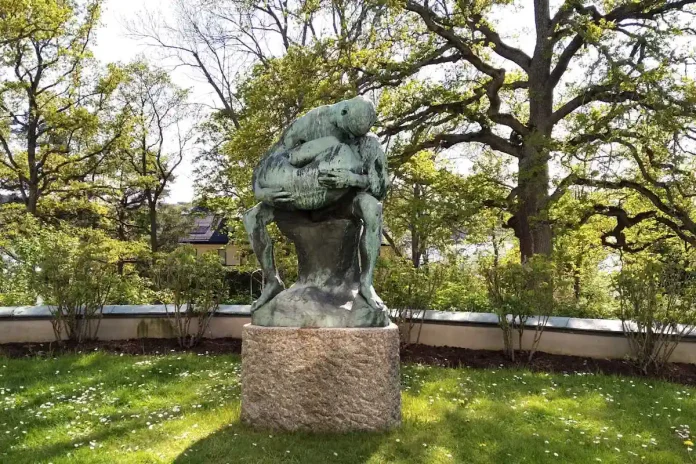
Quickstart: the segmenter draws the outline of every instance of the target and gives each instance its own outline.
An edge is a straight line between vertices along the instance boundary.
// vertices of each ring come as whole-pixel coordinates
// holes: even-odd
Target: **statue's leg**
[[[264,276],[265,285],[259,298],[252,304],[251,311],[253,311],[269,301],[276,295],[284,290],[284,285],[278,274],[274,258],[273,247],[273,243],[267,229],[267,225],[273,221],[274,217],[274,208],[264,203],[260,203],[255,206],[244,213],[243,220],[244,225],[254,252],[260,263]]]
[[[385,306],[377,295],[372,285],[375,268],[381,245],[382,211],[382,204],[375,198],[369,194],[364,192],[360,192],[356,196],[353,202],[353,214],[363,221],[363,230],[360,239],[360,260],[361,266],[360,285],[359,292],[370,306],[375,309],[381,309]]]

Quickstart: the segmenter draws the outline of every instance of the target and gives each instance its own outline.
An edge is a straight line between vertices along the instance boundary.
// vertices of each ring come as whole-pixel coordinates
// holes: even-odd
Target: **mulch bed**
[[[696,364],[670,363],[660,374],[654,373],[645,374],[629,360],[611,359],[600,359],[572,356],[551,354],[540,352],[536,352],[531,363],[526,362],[527,357],[525,352],[520,361],[510,361],[502,351],[474,350],[462,348],[446,347],[438,347],[422,345],[402,346],[401,355],[402,361],[447,367],[493,368],[510,367],[526,368],[538,372],[571,373],[595,373],[607,375],[618,375],[655,378],[685,385],[696,386]]]
[[[401,347],[401,358],[403,362],[418,363],[443,367],[465,367],[485,369],[507,367],[518,367],[540,372],[569,373],[597,373],[601,374],[656,378],[686,385],[696,386],[696,364],[671,363],[661,374],[652,373],[645,374],[628,360],[586,358],[537,352],[531,364],[526,362],[526,356],[522,356],[523,360],[512,362],[500,351],[476,350],[462,348],[429,346],[412,344]],[[0,344],[0,356],[17,358],[38,356],[42,357],[70,353],[85,353],[99,350],[118,354],[122,353],[131,355],[162,354],[174,352],[191,352],[203,354],[241,354],[241,340],[230,338],[205,339],[197,346],[189,350],[181,349],[175,339],[144,339],[86,342],[79,346],[67,343],[59,346],[54,343],[26,343]]]
[[[210,354],[222,354],[241,353],[241,340],[232,338],[204,339],[196,346],[190,349],[182,349],[177,343],[176,339],[144,338],[140,339],[105,341],[93,341],[83,342],[80,346],[70,342],[64,342],[61,347],[55,343],[22,343],[0,344],[0,354],[12,358],[39,356],[53,356],[61,354],[85,353],[99,350],[118,354],[141,355],[164,354],[174,352],[188,352]]]

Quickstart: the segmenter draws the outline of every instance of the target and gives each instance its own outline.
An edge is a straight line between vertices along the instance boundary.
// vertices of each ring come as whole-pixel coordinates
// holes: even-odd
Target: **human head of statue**
[[[368,133],[376,121],[377,117],[374,106],[371,102],[360,96],[350,99],[342,101],[333,105],[332,110],[336,126],[346,132],[356,137],[362,136]]]

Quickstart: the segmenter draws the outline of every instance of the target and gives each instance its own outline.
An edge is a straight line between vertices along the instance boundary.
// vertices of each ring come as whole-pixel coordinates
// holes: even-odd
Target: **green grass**
[[[120,356],[96,353],[45,359],[0,359],[0,463],[137,463],[160,462],[195,463],[565,463],[688,463],[693,455],[677,432],[696,425],[696,389],[650,380],[578,374],[554,375],[515,370],[444,369],[413,365],[403,367],[403,428],[393,432],[333,435],[283,434],[255,432],[239,423],[240,362],[237,356],[204,356],[184,353],[159,356]]]

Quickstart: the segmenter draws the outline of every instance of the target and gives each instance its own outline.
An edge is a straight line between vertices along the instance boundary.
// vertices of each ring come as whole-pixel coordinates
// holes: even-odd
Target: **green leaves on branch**
[[[180,346],[189,348],[198,343],[205,333],[212,318],[223,300],[227,297],[228,289],[226,271],[216,253],[204,253],[199,255],[192,246],[180,246],[168,254],[158,256],[154,268],[154,280],[158,289]]]
[[[99,174],[102,160],[118,142],[121,135],[123,115],[113,110],[111,97],[119,78],[118,73],[103,73],[94,62],[90,51],[100,16],[101,0],[84,2],[70,1],[30,1],[23,2],[2,2],[0,20],[0,73],[4,78],[0,82],[0,188],[17,192],[31,214],[47,217],[59,216],[60,206],[76,198],[81,201],[95,185],[87,184],[75,189],[72,183],[83,181],[90,175]],[[62,202],[42,205],[43,199],[56,196],[62,197]]]
[[[96,339],[104,306],[109,302],[119,286],[122,277],[118,274],[117,263],[124,251],[120,243],[110,239],[100,232],[69,228],[58,230],[45,228],[38,231],[36,236],[28,239],[30,243],[20,253],[26,265],[30,266],[33,271],[31,281],[32,287],[50,308],[53,318],[52,322],[55,335],[57,340],[67,339],[79,343],[86,340]]]
[[[653,370],[658,371],[664,368],[674,350],[683,337],[691,333],[696,327],[696,272],[690,259],[678,258],[668,262],[649,260],[638,260],[626,263],[615,279],[615,286],[620,303],[619,312],[624,332],[628,339],[632,355],[640,367],[646,372]]]

